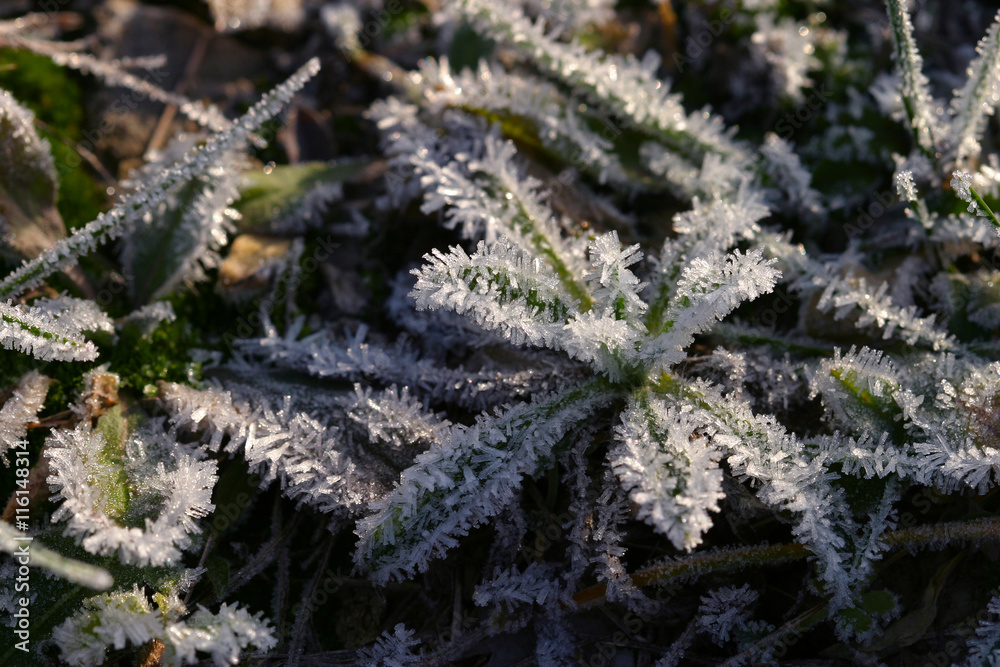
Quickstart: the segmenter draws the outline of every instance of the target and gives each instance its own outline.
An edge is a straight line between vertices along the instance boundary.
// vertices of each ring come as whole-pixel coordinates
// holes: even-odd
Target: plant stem
[[[665,583],[676,578],[696,576],[720,571],[733,570],[755,565],[777,565],[808,557],[812,554],[807,547],[798,543],[788,543],[775,545],[753,546],[695,554],[686,558],[670,561],[639,570],[631,575],[632,582],[638,587]],[[882,539],[888,547],[927,547],[971,540],[1000,540],[1000,517],[919,526],[887,532]],[[579,591],[573,598],[579,608],[603,602],[607,591],[607,585],[602,583]]]

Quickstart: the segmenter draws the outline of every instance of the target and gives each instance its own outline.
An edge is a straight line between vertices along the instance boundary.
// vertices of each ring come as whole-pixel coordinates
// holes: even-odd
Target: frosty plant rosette
[[[329,648],[325,634],[367,645],[349,656],[361,664],[443,663],[467,657],[490,637],[531,626],[539,665],[579,664],[593,650],[577,624],[579,608],[604,601],[646,620],[626,648],[671,666],[692,650],[738,663],[774,663],[785,639],[830,621],[840,650],[860,661],[902,651],[916,611],[884,564],[887,551],[995,539],[996,519],[971,515],[991,506],[1000,454],[1000,293],[996,286],[1000,165],[987,148],[1000,74],[1000,19],[990,24],[949,104],[934,98],[909,11],[902,2],[886,2],[894,73],[879,73],[873,53],[851,53],[863,40],[831,25],[835,14],[810,10],[804,23],[777,5],[730,8],[703,61],[684,64],[699,74],[719,47],[747,55],[723,79],[729,111],[760,107],[746,81],[763,80],[776,110],[823,84],[824,108],[810,108],[800,143],[729,127],[712,108],[688,109],[654,53],[641,59],[592,46],[613,38],[591,27],[619,16],[607,2],[514,3],[456,0],[405,19],[478,46],[471,69],[441,55],[422,58],[409,73],[380,53],[427,53],[422,33],[385,22],[383,37],[357,38],[367,24],[354,4],[326,5],[308,49],[329,48],[383,83],[361,126],[381,136],[381,155],[327,163],[252,166],[251,145],[320,67],[314,58],[238,119],[132,75],[129,60],[107,62],[3,23],[0,41],[177,107],[200,130],[147,155],[111,209],[69,234],[58,213],[59,175],[34,117],[13,95],[0,91],[4,257],[19,264],[0,281],[0,343],[20,370],[1,368],[0,453],[33,466],[16,485],[30,511],[16,528],[0,522],[5,541],[34,539],[31,605],[49,605],[43,655],[74,665],[98,665],[124,650],[164,664],[235,664],[253,650],[280,664],[305,665]],[[827,238],[859,199],[858,174],[878,172],[905,202],[843,248]],[[769,600],[788,592],[761,574],[760,586],[731,582],[745,570],[804,560],[795,604],[779,620]],[[314,30],[302,17],[212,4],[219,26]],[[389,241],[416,218],[426,231],[430,215],[445,227],[417,267]],[[418,611],[367,618],[361,610],[432,608],[446,579],[451,636],[431,632]],[[917,489],[967,509],[906,524],[900,514]],[[971,665],[996,658],[996,597],[966,648]],[[777,290],[791,314],[769,327],[759,315]],[[238,339],[218,325],[230,313],[257,328]],[[111,305],[91,296],[91,281],[121,287]],[[544,548],[530,548],[539,517],[556,531]],[[925,598],[937,600],[952,563],[940,567]],[[675,598],[660,605],[647,587],[670,583]],[[676,29],[672,5],[661,4],[658,19]],[[341,613],[319,614],[331,597]],[[4,590],[2,610],[20,605]],[[756,540],[763,525],[778,542]]]

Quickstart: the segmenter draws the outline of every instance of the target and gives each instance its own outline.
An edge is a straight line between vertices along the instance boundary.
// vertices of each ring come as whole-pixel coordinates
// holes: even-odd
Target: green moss
[[[59,196],[57,207],[69,229],[77,228],[92,220],[108,206],[105,188],[99,184],[76,150],[65,142],[82,142],[85,123],[81,87],[75,77],[46,57],[25,51],[0,47],[0,60],[5,66],[0,69],[0,87],[10,91],[18,101],[35,113],[37,119],[45,125],[38,128],[40,135],[50,142],[59,182]]]

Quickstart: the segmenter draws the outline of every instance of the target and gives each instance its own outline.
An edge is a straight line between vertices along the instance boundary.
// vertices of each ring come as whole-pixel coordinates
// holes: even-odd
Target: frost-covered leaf
[[[10,449],[18,448],[26,434],[29,423],[36,421],[38,414],[42,408],[52,380],[37,371],[30,371],[22,377],[0,409],[0,457],[5,465],[9,464],[7,453]]]
[[[663,317],[664,321],[660,332],[650,332],[654,335],[643,343],[642,353],[644,357],[664,367],[683,359],[684,350],[693,340],[695,334],[702,332],[727,315],[744,301],[752,300],[772,290],[780,274],[773,266],[777,261],[773,259],[765,260],[759,248],[743,253],[737,250],[723,259],[717,253],[690,260],[677,283],[676,291]]]
[[[740,190],[734,198],[716,198],[706,201],[694,198],[692,209],[675,215],[672,222],[678,237],[665,240],[660,253],[653,256],[653,277],[648,291],[650,307],[647,322],[652,330],[657,330],[663,325],[662,316],[676,293],[680,276],[693,260],[714,253],[726,252],[736,241],[753,238],[761,231],[758,222],[769,215],[770,211],[756,191]]]
[[[500,333],[515,345],[526,344],[558,348],[563,327],[569,317],[577,313],[577,303],[547,266],[505,240],[490,246],[481,241],[472,257],[459,247],[453,247],[448,255],[436,250],[424,257],[428,264],[413,272],[417,281],[412,293],[418,308],[446,308],[469,317],[482,327]]]
[[[570,87],[624,120],[637,129],[653,137],[681,158],[699,167],[707,154],[714,153],[736,162],[746,162],[750,157],[724,128],[719,118],[699,113],[687,114],[680,102],[679,96],[669,92],[669,87],[654,75],[660,61],[652,54],[641,62],[630,56],[622,57],[587,50],[577,42],[563,43],[546,34],[543,23],[530,21],[517,7],[501,8],[484,0],[463,0],[452,5],[452,10],[490,37],[514,47],[520,55],[545,74]]]
[[[903,413],[896,401],[896,394],[902,394],[905,390],[891,360],[878,351],[865,348],[857,352],[852,348],[844,355],[837,349],[833,360],[822,360],[812,382],[812,392],[821,394],[828,417],[836,428],[848,429],[858,435],[871,434],[877,436],[881,433],[894,430]]]
[[[181,556],[181,550],[191,546],[191,534],[201,531],[195,521],[209,514],[215,508],[210,499],[216,480],[216,462],[203,460],[177,443],[163,428],[162,420],[155,420],[132,433],[119,406],[102,417],[95,431],[85,421],[72,430],[55,430],[47,443],[46,452],[50,469],[49,484],[56,492],[53,498],[62,500],[52,517],[53,522],[65,520],[64,533],[73,537],[88,551],[97,555],[118,554],[122,562],[143,565],[174,564]]]
[[[948,136],[949,149],[955,152],[954,158],[957,164],[964,165],[971,158],[976,158],[980,150],[979,138],[989,117],[993,114],[1000,97],[1000,13],[998,13],[986,34],[977,45],[976,56],[969,65],[967,72],[967,81],[961,90],[956,91],[951,103],[952,118]]]
[[[403,667],[410,664],[419,664],[421,660],[419,654],[414,653],[413,649],[419,645],[419,641],[414,638],[414,632],[406,627],[402,622],[394,627],[392,632],[386,631],[377,639],[372,647],[363,649],[359,652],[357,664],[362,667]]]
[[[129,292],[135,304],[143,304],[166,297],[184,281],[193,282],[205,279],[204,269],[213,268],[219,264],[218,251],[226,242],[235,215],[230,207],[237,195],[238,175],[236,168],[242,160],[238,149],[223,154],[218,163],[208,168],[204,174],[195,176],[165,199],[151,208],[142,224],[136,226],[125,238],[121,255],[123,269],[128,279]],[[141,183],[160,170],[166,169],[175,157],[170,154],[145,166],[136,182]],[[174,153],[181,153],[190,147],[190,141],[174,148]]]
[[[80,329],[71,322],[64,321],[38,307],[26,306],[16,306],[0,301],[0,346],[25,353],[42,360],[77,361],[89,361],[97,358],[98,351],[94,343],[85,339]],[[91,301],[87,303],[91,306],[96,307]]]
[[[638,189],[655,189],[658,184],[640,174],[627,171],[614,151],[614,143],[591,128],[591,117],[574,110],[570,99],[566,98],[555,85],[525,73],[512,73],[481,60],[477,69],[453,72],[447,58],[436,60],[428,58],[420,62],[419,81],[427,105],[434,110],[449,108],[469,109],[501,118],[504,127],[531,129],[537,134],[537,141],[553,155],[567,162],[577,164],[602,184],[606,183],[627,191]]]
[[[26,548],[30,554],[29,560],[31,565],[47,570],[53,574],[73,584],[100,591],[110,588],[113,583],[112,575],[106,570],[91,564],[67,558],[35,541],[33,536],[17,530],[4,521],[0,521],[0,550],[15,557]]]
[[[386,497],[373,504],[374,514],[360,521],[356,532],[360,537],[355,557],[356,565],[370,572],[374,581],[383,584],[427,569],[431,559],[441,556],[457,544],[457,538],[496,515],[514,499],[524,475],[531,474],[552,455],[553,449],[563,436],[613,397],[614,391],[604,381],[593,381],[491,415],[481,414],[474,426],[455,425],[443,441],[417,457],[416,463],[404,471],[396,488]]]
[[[130,590],[121,590],[85,599],[80,609],[54,630],[52,638],[64,662],[77,667],[89,667],[104,664],[108,649],[122,650],[127,646],[140,647],[154,639],[162,643],[165,649],[160,659],[161,664],[176,667],[197,662],[199,653],[208,653],[216,667],[238,663],[242,652],[251,646],[259,650],[268,650],[277,644],[272,629],[259,613],[252,615],[244,609],[223,603],[216,614],[201,607],[187,619],[180,618],[187,610],[175,591],[156,594],[154,607],[140,587],[135,586]]]
[[[277,231],[296,225],[303,229],[307,223],[314,225],[321,221],[320,215],[330,202],[338,200],[342,195],[342,183],[356,176],[370,164],[366,161],[353,161],[335,162],[309,162],[292,165],[268,165],[263,169],[251,169],[243,172],[244,183],[240,189],[240,196],[236,206],[242,216],[237,225],[241,230],[268,231]]]
[[[676,549],[689,550],[700,544],[703,534],[713,525],[709,512],[719,511],[719,502],[724,496],[722,489],[722,472],[718,465],[720,454],[701,431],[706,422],[697,412],[684,411],[648,394],[632,399],[622,415],[622,424],[614,429],[618,443],[609,456],[610,465],[638,508],[638,516],[670,539]]]
[[[906,115],[908,125],[917,148],[927,155],[933,157],[938,149],[942,131],[934,113],[934,101],[929,92],[927,79],[923,72],[923,61],[916,44],[913,34],[913,27],[905,0],[886,0],[887,10],[893,37],[894,50],[893,55],[899,77],[899,89]]]

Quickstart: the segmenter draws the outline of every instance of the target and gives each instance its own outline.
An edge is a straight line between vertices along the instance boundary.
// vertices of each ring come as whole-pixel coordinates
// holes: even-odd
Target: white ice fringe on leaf
[[[625,172],[610,140],[591,130],[583,117],[575,113],[570,102],[553,84],[523,73],[508,73],[500,67],[481,60],[477,70],[466,69],[459,73],[453,72],[446,57],[438,59],[428,58],[421,61],[418,72],[410,76],[417,82],[429,108],[437,112],[447,108],[474,108],[523,119],[533,124],[543,145],[566,161],[593,175],[601,185],[607,183],[626,191],[649,187]]]
[[[833,359],[822,360],[812,379],[811,395],[821,394],[826,416],[835,427],[850,430],[860,437],[865,434],[878,434],[894,427],[897,416],[903,417],[894,395],[902,391],[901,382],[893,363],[879,351],[865,347],[858,351],[853,346],[845,355],[837,348]]]
[[[571,34],[593,26],[597,27],[601,26],[614,18],[615,1],[611,0],[518,0],[525,12],[544,20],[550,29],[560,34],[565,33]]]
[[[42,408],[52,380],[34,369],[21,377],[13,392],[0,408],[0,456],[6,466],[8,464],[7,451],[18,446],[27,433],[28,424],[36,421],[38,413]]]
[[[416,464],[404,471],[396,488],[386,497],[371,504],[374,514],[360,521],[356,532],[360,538],[355,556],[357,568],[369,571],[374,582],[383,584],[426,570],[431,560],[441,556],[458,543],[457,538],[497,515],[515,498],[524,475],[533,473],[546,461],[561,438],[614,395],[603,381],[592,382],[509,408],[494,415],[480,414],[474,426],[455,425],[445,440],[417,457]]]
[[[160,383],[160,393],[170,412],[172,425],[189,430],[202,432],[209,450],[216,450],[228,436],[226,451],[233,453],[241,449],[248,464],[260,473],[263,485],[278,481],[287,498],[309,505],[321,512],[353,515],[376,495],[376,490],[359,478],[359,471],[351,457],[345,452],[336,429],[329,428],[308,413],[295,409],[290,395],[276,408],[264,399],[255,400],[256,406],[245,400],[234,399],[232,393],[216,387],[199,390],[177,383]]]
[[[732,471],[737,477],[760,485],[756,493],[761,500],[775,508],[790,511],[794,516],[793,534],[813,552],[817,559],[820,571],[833,605],[838,608],[850,604],[854,594],[844,551],[847,546],[846,535],[854,535],[854,525],[843,492],[830,483],[837,476],[828,469],[828,462],[821,453],[811,454],[797,437],[789,433],[772,415],[755,415],[747,403],[721,393],[718,389],[702,381],[682,382],[674,379],[661,388],[681,401],[712,416],[714,423],[713,444],[723,448]]]
[[[725,642],[729,641],[731,633],[745,624],[751,617],[751,607],[757,602],[759,595],[746,584],[741,587],[728,587],[713,590],[701,597],[701,603],[696,618],[696,623],[700,632],[708,634],[714,643],[721,646]]]
[[[1000,11],[986,34],[980,41],[976,50],[977,55],[968,67],[966,84],[960,90],[956,91],[951,103],[952,118],[948,136],[948,149],[955,151],[955,162],[960,165],[965,165],[969,159],[977,157],[980,150],[979,139],[989,116],[993,114],[1000,98]]]
[[[131,225],[140,222],[151,209],[167,198],[176,187],[208,172],[234,148],[243,145],[251,134],[266,122],[275,117],[287,103],[319,70],[319,61],[314,58],[283,83],[267,94],[245,114],[226,130],[215,135],[202,147],[190,153],[175,165],[159,172],[147,181],[143,187],[122,198],[115,207],[33,259],[24,263],[0,282],[0,299],[8,298],[38,285],[50,274],[71,264],[80,256],[94,249],[101,243],[119,236]]]
[[[480,241],[472,257],[456,245],[447,255],[436,249],[424,257],[428,262],[422,269],[412,271],[418,280],[411,294],[419,309],[446,308],[467,316],[485,329],[500,333],[515,345],[527,344],[558,349],[564,324],[570,316],[578,312],[576,302],[543,263],[504,239],[491,247]]]
[[[896,336],[911,345],[924,344],[935,350],[949,350],[955,345],[954,337],[937,326],[934,316],[918,317],[916,305],[903,307],[896,305],[888,294],[889,284],[884,282],[874,290],[864,277],[832,276],[826,285],[816,305],[817,309],[824,312],[835,309],[834,318],[840,320],[860,309],[855,325],[861,328],[873,325],[881,329],[883,340]]]
[[[370,388],[365,388],[356,383],[354,387],[354,396],[344,402],[347,418],[362,427],[372,439],[398,449],[420,442],[431,443],[441,440],[450,423],[427,413],[427,406],[411,395],[408,387],[404,386],[401,390],[394,386],[389,388],[375,396]]]
[[[216,481],[216,462],[200,460],[162,431],[162,425],[154,420],[149,427],[131,436],[120,450],[106,442],[102,433],[92,431],[88,423],[83,421],[75,430],[56,429],[47,441],[45,453],[49,460],[50,474],[47,481],[55,492],[53,499],[62,499],[52,518],[53,522],[65,520],[64,533],[74,538],[90,553],[106,556],[117,552],[121,561],[128,564],[161,566],[177,563],[182,551],[191,545],[191,533],[201,532],[196,521],[215,510],[210,498]]]
[[[522,572],[515,567],[502,570],[498,569],[494,571],[492,578],[476,586],[473,596],[474,603],[479,607],[496,606],[510,611],[521,605],[537,605],[554,611],[563,605],[572,604],[571,592],[562,585],[560,574],[556,564],[533,560]]]
[[[19,145],[19,150],[23,152],[24,159],[29,160],[31,169],[41,170],[48,175],[51,181],[57,182],[58,178],[49,142],[39,136],[34,126],[34,114],[22,105],[7,91],[0,87],[0,123],[11,125],[10,139],[18,141]],[[9,148],[4,148],[4,159],[10,159]],[[0,220],[0,230],[2,230],[2,220]],[[18,193],[9,193],[14,196]]]
[[[423,213],[432,213],[443,209],[446,226],[460,229],[464,237],[472,239],[483,238],[490,245],[503,236],[524,251],[535,255],[546,261],[577,298],[584,299],[579,284],[586,266],[583,242],[562,236],[560,226],[546,205],[540,182],[526,175],[515,161],[516,150],[512,141],[502,139],[496,130],[488,132],[467,122],[447,130],[443,138],[410,113],[410,109],[388,104],[373,105],[371,113],[387,136],[387,152],[401,162],[403,158],[419,179],[424,192]],[[445,119],[458,122],[453,114]]]
[[[177,319],[172,304],[168,301],[156,301],[141,307],[130,313],[116,322],[116,329],[122,330],[128,327],[135,327],[141,332],[143,336],[147,336],[164,323],[171,323]]]
[[[764,158],[764,168],[787,199],[792,208],[803,213],[812,220],[817,220],[827,212],[819,192],[812,187],[812,173],[804,167],[799,157],[795,152],[792,145],[772,132],[767,134],[761,149],[761,154]]]
[[[146,302],[167,296],[182,282],[193,283],[206,279],[205,270],[218,267],[221,262],[218,252],[226,243],[234,227],[232,220],[239,215],[231,206],[239,196],[239,187],[242,180],[241,169],[248,165],[241,145],[223,154],[217,162],[187,184],[150,209],[142,224],[134,226],[125,236],[120,257],[133,301]],[[174,141],[170,151],[144,166],[132,183],[139,188],[191,148],[195,141]]]
[[[44,315],[49,316],[82,332],[96,332],[115,333],[115,328],[112,319],[100,309],[95,301],[87,299],[80,299],[62,294],[54,298],[45,297],[32,302],[32,306]]]
[[[138,585],[130,591],[118,591],[89,598],[83,601],[82,608],[53,630],[52,640],[60,650],[61,660],[75,667],[94,667],[105,663],[107,649],[121,650],[127,646],[140,647],[155,639],[166,646],[159,662],[166,667],[197,663],[199,653],[208,653],[216,667],[238,664],[242,651],[251,647],[265,652],[278,644],[272,629],[261,617],[260,613],[253,615],[241,608],[223,603],[217,614],[201,608],[184,621],[178,618],[186,609],[173,592],[169,594],[154,608]]]
[[[0,301],[0,346],[25,353],[44,361],[52,360],[63,361],[90,361],[97,358],[98,352],[96,345],[84,338],[80,329],[35,307],[29,306],[15,306],[8,302]]]
[[[713,525],[709,512],[719,511],[718,501],[724,497],[722,490],[722,470],[717,466],[721,453],[711,445],[708,438],[697,433],[706,425],[699,412],[675,408],[660,399],[646,395],[630,401],[615,432],[618,444],[609,455],[609,463],[638,509],[638,517],[669,538],[677,549],[689,551],[700,544],[703,534]]]
[[[595,269],[586,274],[585,278],[591,286],[594,301],[593,310],[604,316],[612,316],[616,319],[623,320],[635,319],[643,315],[647,309],[647,305],[640,299],[639,294],[646,286],[627,268],[643,259],[638,243],[626,248],[621,245],[617,232],[612,231],[597,237],[590,245],[589,250],[591,263]]]
[[[770,209],[763,202],[759,193],[749,188],[743,188],[738,191],[734,197],[703,200],[694,197],[691,210],[676,214],[671,221],[678,237],[665,240],[659,254],[652,257],[653,267],[649,298],[653,314],[659,316],[676,293],[678,280],[686,267],[696,258],[724,252],[739,240],[755,239],[760,232],[759,222],[770,214]],[[659,320],[650,322],[651,327],[662,324]]]
[[[968,667],[982,667],[986,665],[992,666],[997,664],[1000,659],[1000,595],[995,595],[988,604],[986,610],[989,616],[980,620],[975,632],[976,636],[969,641],[970,650],[964,665]]]

